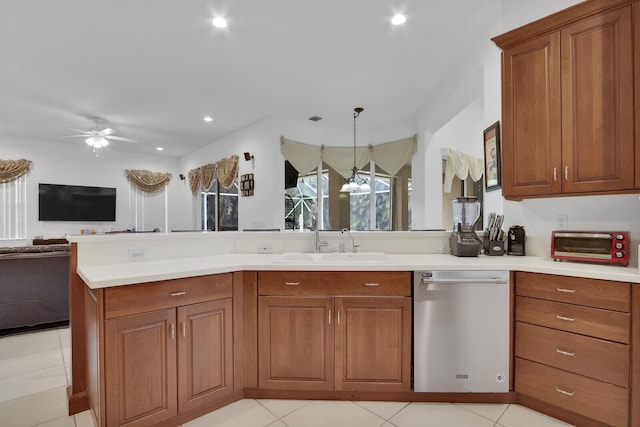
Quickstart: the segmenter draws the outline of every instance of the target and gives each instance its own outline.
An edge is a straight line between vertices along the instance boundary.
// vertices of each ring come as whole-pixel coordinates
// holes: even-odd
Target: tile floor
[[[415,426],[480,427],[559,427],[567,424],[517,405],[506,405],[386,402],[314,401],[288,400],[261,400],[245,399],[183,425],[187,427],[223,426],[228,427],[303,427],[358,426],[411,427]],[[66,403],[66,387],[70,379],[70,341],[68,328],[62,328],[0,337],[0,427],[94,427],[93,418],[89,411],[68,417]]]

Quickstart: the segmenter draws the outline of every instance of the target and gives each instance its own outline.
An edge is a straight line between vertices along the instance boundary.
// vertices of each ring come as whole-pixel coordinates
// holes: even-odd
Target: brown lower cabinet
[[[260,272],[258,283],[259,294],[258,301],[258,366],[259,388],[287,390],[394,391],[409,391],[411,387],[411,322],[410,273],[380,273],[353,273],[346,276],[342,273],[294,272]],[[356,295],[344,296],[347,291]],[[398,296],[388,296],[395,291]]]
[[[543,404],[533,408],[578,425],[603,425],[620,427],[635,425],[631,418],[635,399],[630,399],[633,387],[632,364],[632,331],[634,327],[632,321],[632,287],[630,283],[522,272],[517,272],[515,284],[515,388],[520,400],[532,399]]]
[[[232,292],[231,274],[184,279],[104,289],[104,368],[104,413],[100,423],[109,426],[147,426],[165,422],[171,423],[171,419],[209,406],[233,394],[234,386]],[[98,417],[103,412],[99,408]]]

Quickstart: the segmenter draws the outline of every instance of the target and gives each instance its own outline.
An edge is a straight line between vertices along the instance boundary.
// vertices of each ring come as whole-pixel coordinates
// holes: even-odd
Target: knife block
[[[483,241],[483,254],[491,256],[500,256],[505,254],[504,245],[504,241],[489,240],[488,234],[485,234]]]

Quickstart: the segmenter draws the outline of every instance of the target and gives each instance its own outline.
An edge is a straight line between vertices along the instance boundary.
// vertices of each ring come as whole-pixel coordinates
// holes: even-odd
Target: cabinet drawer
[[[557,329],[628,344],[630,340],[630,314],[575,305],[518,296],[516,300],[516,307],[515,314],[516,320]]]
[[[526,296],[556,301],[626,312],[630,312],[630,284],[622,282],[549,275],[536,273],[518,272],[516,276],[515,289],[516,295]]]
[[[260,271],[258,275],[258,294],[263,295],[313,295],[396,296],[411,296],[411,272],[336,272],[266,271]]]
[[[629,346],[622,344],[532,325],[516,321],[515,338],[515,355],[522,358],[548,365],[627,388],[629,384],[629,373],[630,353]]]
[[[105,318],[110,318],[167,308],[230,297],[232,296],[232,273],[213,275],[162,281],[115,287],[105,288]]]
[[[515,363],[515,392],[534,398],[612,426],[628,426],[628,409],[629,394],[627,389],[540,364],[516,358]]]

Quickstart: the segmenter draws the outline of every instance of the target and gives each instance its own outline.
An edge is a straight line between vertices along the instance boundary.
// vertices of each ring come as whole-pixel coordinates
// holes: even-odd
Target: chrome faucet
[[[350,232],[347,228],[343,228],[341,232],[343,234],[346,232],[348,234],[352,241],[352,253],[357,253],[357,249],[359,246],[360,245],[356,245],[354,240]]]
[[[316,225],[316,227],[314,231],[314,252],[319,253],[317,252],[321,252],[321,248],[324,247],[328,246],[328,243],[325,241],[321,241],[320,238],[320,234],[319,230]]]

